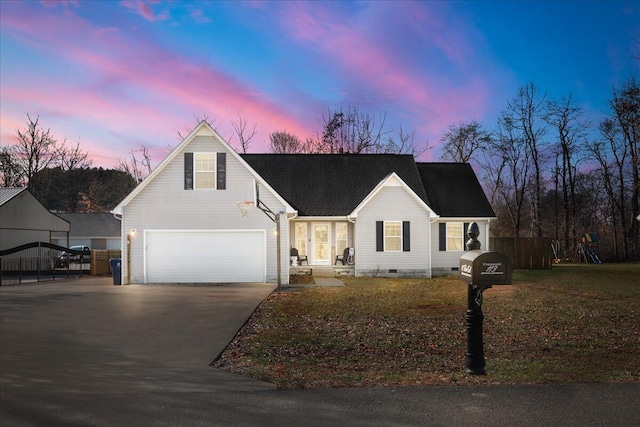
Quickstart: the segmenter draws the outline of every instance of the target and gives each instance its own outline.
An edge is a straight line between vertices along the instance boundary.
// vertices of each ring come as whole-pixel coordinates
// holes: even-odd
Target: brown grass
[[[466,286],[454,276],[434,279],[346,279],[346,288],[317,288],[274,294],[265,301],[216,363],[217,367],[273,382],[282,388],[432,385],[437,384],[488,384],[580,382],[620,382],[640,380],[638,357],[640,350],[640,264],[620,264],[616,265],[555,266],[551,271],[514,271],[514,285],[493,287],[484,293],[484,347],[487,369],[487,376],[467,376],[464,371],[466,336],[464,316],[466,308]]]

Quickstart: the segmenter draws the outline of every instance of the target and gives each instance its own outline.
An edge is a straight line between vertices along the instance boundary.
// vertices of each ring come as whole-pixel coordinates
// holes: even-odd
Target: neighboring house
[[[489,223],[495,216],[471,167],[467,164],[443,163],[416,163],[411,155],[374,154],[366,155],[346,154],[318,155],[237,154],[207,123],[201,122],[153,172],[111,212],[122,218],[122,239],[131,243],[123,246],[123,283],[263,282],[277,280],[276,226],[270,217],[254,207],[242,219],[236,202],[259,200],[260,206],[280,215],[281,281],[288,284],[290,270],[289,253],[292,246],[307,257],[310,266],[330,266],[345,247],[355,248],[354,274],[386,276],[404,275],[425,277],[457,271],[464,248],[466,223],[476,220],[483,232],[480,237],[484,249],[488,249]]]
[[[121,222],[110,213],[107,212],[103,213],[58,213],[57,215],[70,223],[69,240],[69,246],[87,246],[93,250],[120,250],[121,246],[121,232],[120,228]],[[66,237],[57,234],[53,236],[58,239],[55,243],[61,246],[66,246],[67,242]]]
[[[66,238],[69,231],[69,223],[65,220],[50,212],[25,188],[3,187],[0,190],[0,250],[10,249],[27,243],[38,242],[52,243],[52,235],[57,232],[62,234]]]

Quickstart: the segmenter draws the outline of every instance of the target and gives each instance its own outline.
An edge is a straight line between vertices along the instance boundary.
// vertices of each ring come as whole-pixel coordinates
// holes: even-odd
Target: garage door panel
[[[145,234],[146,253],[145,257],[146,267],[146,283],[200,283],[223,282],[265,282],[265,232],[261,230],[240,231],[161,231],[148,230]]]

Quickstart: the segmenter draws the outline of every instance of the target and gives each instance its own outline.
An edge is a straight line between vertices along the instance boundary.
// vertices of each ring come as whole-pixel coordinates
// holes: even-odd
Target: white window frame
[[[193,154],[193,176],[194,182],[193,186],[194,190],[215,190],[217,186],[217,153],[213,152],[198,152]],[[204,155],[213,157],[213,170],[197,170],[198,163],[197,158]],[[198,173],[213,173],[213,182],[211,187],[198,187]]]
[[[384,252],[403,252],[403,221],[384,221],[383,226],[383,234]],[[399,232],[399,236],[387,236],[387,224],[397,224]],[[398,249],[387,249],[387,238],[399,238],[399,245]]]
[[[446,222],[446,251],[450,251],[459,252],[465,250],[464,243],[465,245],[464,238],[464,222]],[[460,227],[461,234],[457,236],[451,234],[449,228],[450,225],[455,225]],[[449,243],[451,239],[455,239],[457,237],[461,245],[459,249],[455,249],[450,247]]]

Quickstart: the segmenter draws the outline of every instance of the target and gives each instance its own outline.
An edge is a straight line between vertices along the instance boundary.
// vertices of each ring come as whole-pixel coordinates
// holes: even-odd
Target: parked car
[[[60,267],[67,267],[69,263],[89,263],[91,259],[91,249],[87,246],[71,246],[69,249],[72,251],[77,251],[82,252],[82,254],[74,253],[63,251],[58,259],[57,266]]]

